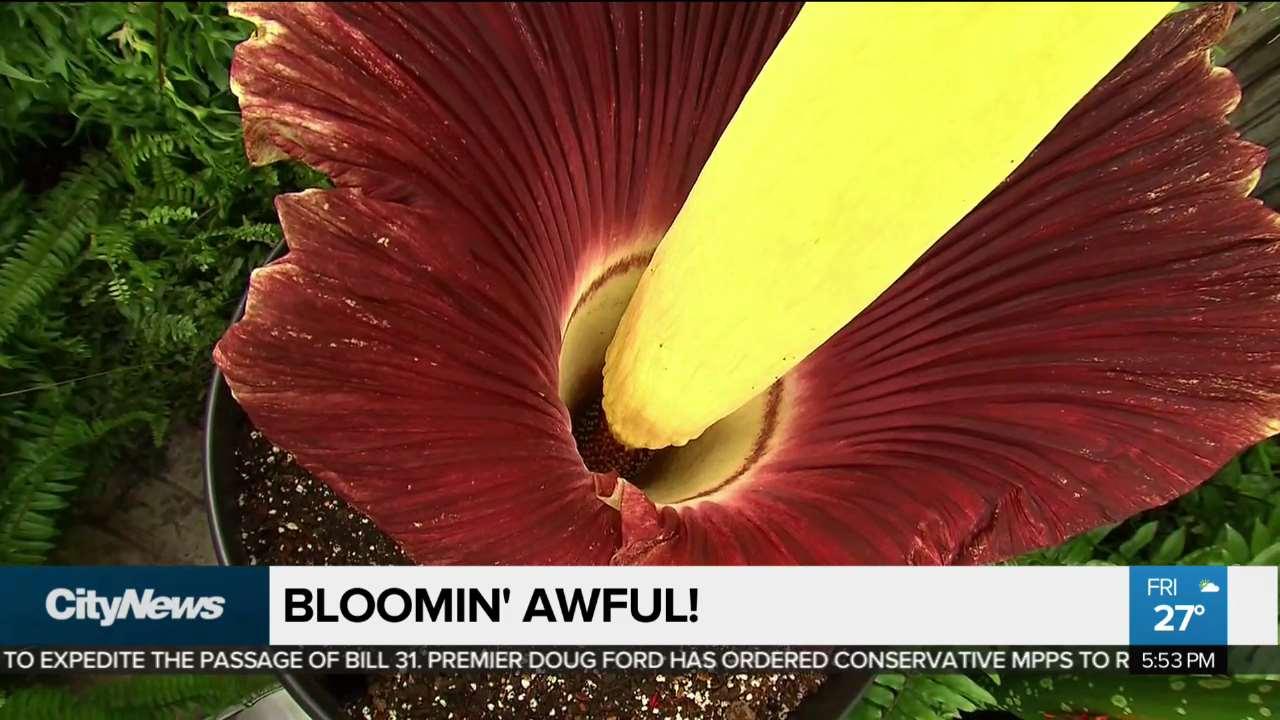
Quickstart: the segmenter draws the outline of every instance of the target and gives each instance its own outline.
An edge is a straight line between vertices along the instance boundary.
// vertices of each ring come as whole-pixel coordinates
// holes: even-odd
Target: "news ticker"
[[[1272,675],[1280,673],[1280,651],[1275,646],[1257,647],[1018,647],[1014,648],[896,647],[521,647],[358,647],[275,646],[252,648],[37,648],[0,650],[0,674],[27,673],[228,673],[296,672],[300,673],[551,672],[636,672],[645,673],[722,672],[745,673],[778,672],[864,672],[909,674],[995,672],[1003,674],[1086,672],[1090,674],[1153,675],[1223,674],[1242,675]]]
[[[0,648],[143,648],[308,646],[519,647],[1089,647],[1180,647],[1275,646],[1277,642],[1277,567],[183,567],[0,567],[5,615],[0,624]]]

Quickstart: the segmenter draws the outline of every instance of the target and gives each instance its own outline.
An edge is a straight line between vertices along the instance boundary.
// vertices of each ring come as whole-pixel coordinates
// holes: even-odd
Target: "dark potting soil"
[[[242,514],[241,541],[251,564],[271,565],[402,565],[411,563],[403,551],[367,518],[336,496],[326,484],[317,480],[295,462],[291,455],[273,446],[259,431],[249,429],[239,445],[237,463],[244,483],[237,501]]]
[[[470,675],[401,675],[378,678],[371,684],[371,699],[358,707],[356,717],[371,720],[392,720],[410,718],[445,718],[459,720],[505,720],[513,718],[544,718],[574,720],[638,720],[642,718],[669,720],[770,720],[784,718],[823,681],[821,676],[800,674],[757,675],[702,673],[670,675],[640,675],[586,672],[563,674],[494,673]]]
[[[527,719],[616,720],[782,720],[825,680],[822,674],[743,674],[697,673],[672,674],[590,673],[542,674],[503,672],[454,674],[434,673],[376,675],[369,677],[366,694],[348,702],[345,709],[352,720],[522,720]],[[411,562],[401,549],[371,522],[297,464],[289,454],[273,446],[260,432],[246,426],[237,448],[237,466],[243,481],[237,501],[243,517],[240,540],[251,563],[270,565],[403,565]]]

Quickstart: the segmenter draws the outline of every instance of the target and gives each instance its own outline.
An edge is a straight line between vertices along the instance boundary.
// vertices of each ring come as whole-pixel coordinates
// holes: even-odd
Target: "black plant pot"
[[[237,471],[235,457],[236,442],[247,418],[234,399],[221,372],[215,369],[210,385],[205,421],[204,466],[206,501],[215,555],[221,565],[245,565],[248,560],[238,539],[241,529],[241,520],[237,504],[241,479]],[[362,691],[362,677],[334,674],[309,674],[281,672],[278,678],[296,702],[315,720],[340,720],[342,701]],[[834,674],[791,715],[792,720],[838,720],[856,705],[874,675],[867,673],[846,672]],[[268,257],[269,262],[286,252],[282,243]],[[243,298],[232,320],[238,320],[243,313],[245,300]]]

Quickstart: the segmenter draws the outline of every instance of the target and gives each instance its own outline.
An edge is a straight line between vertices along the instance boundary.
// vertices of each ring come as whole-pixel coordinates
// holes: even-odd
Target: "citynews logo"
[[[131,587],[118,596],[100,596],[94,590],[62,588],[55,588],[47,594],[45,604],[47,614],[54,620],[97,620],[100,626],[107,627],[117,621],[131,618],[143,620],[216,620],[223,615],[225,598],[221,596],[157,596],[153,588],[147,588],[140,593]]]

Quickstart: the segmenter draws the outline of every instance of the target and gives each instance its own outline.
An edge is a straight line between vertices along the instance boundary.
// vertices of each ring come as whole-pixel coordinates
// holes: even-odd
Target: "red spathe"
[[[1240,95],[1230,73],[1210,67],[1208,50],[1230,22],[1230,6],[1209,5],[1170,16],[1073,110],[1017,170],[871,306],[786,377],[782,419],[758,463],[724,493],[661,509],[628,482],[612,492],[614,478],[588,473],[577,454],[556,385],[561,333],[580,287],[606,259],[652,246],[669,224],[737,103],[791,20],[795,7],[760,5],[245,5],[238,11],[259,21],[264,35],[239,49],[232,75],[241,98],[249,153],[258,162],[290,155],[330,172],[340,189],[282,198],[279,207],[291,253],[253,278],[248,314],[221,341],[214,356],[254,423],[425,563],[945,563],[997,561],[1168,501],[1204,480],[1239,449],[1275,431],[1280,413],[1280,221],[1246,192],[1266,153],[1240,140],[1224,118]]]

